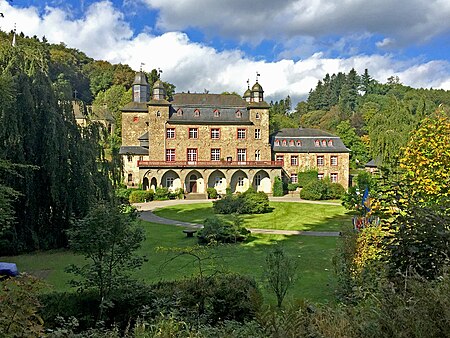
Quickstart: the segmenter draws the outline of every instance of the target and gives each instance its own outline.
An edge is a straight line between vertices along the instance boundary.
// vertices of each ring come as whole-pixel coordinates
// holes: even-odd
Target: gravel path
[[[192,223],[168,219],[157,216],[152,211],[161,208],[181,204],[188,204],[207,203],[209,200],[170,200],[166,201],[154,201],[146,203],[138,203],[134,204],[138,210],[141,219],[154,223],[172,225],[183,227],[196,228],[202,228],[201,224]],[[312,231],[284,230],[266,229],[260,229],[252,228],[248,229],[253,233],[266,234],[291,235],[299,235],[325,237],[336,237],[340,235],[340,232]],[[316,201],[308,201],[295,197],[269,197],[270,201],[304,203],[317,204],[340,205],[339,203]]]

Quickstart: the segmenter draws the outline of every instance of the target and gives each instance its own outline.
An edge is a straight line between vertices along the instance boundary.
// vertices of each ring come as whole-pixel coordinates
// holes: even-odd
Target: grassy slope
[[[340,206],[316,204],[281,202],[270,202],[270,206],[274,209],[271,213],[256,215],[244,215],[244,226],[251,228],[294,230],[338,231],[350,221],[350,216],[347,215],[344,207]],[[166,207],[155,211],[155,215],[171,219],[196,223],[202,223],[205,218],[214,215],[212,208],[212,203],[206,203],[202,204],[191,204]]]

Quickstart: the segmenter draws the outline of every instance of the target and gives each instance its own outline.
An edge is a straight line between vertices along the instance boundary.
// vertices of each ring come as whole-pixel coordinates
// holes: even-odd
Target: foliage
[[[370,173],[366,171],[359,171],[357,175],[354,179],[354,185],[348,188],[347,193],[343,194],[342,200],[345,207],[350,210],[356,210],[360,215],[365,214],[365,209],[362,204],[362,200],[365,190],[368,188],[369,198],[377,194],[377,179]]]
[[[351,150],[350,155],[351,167],[355,168],[357,167],[361,167],[370,160],[368,153],[368,147],[363,143],[362,139],[358,136],[356,132],[356,128],[352,127],[349,120],[346,120],[339,123],[337,127],[337,133],[346,147],[347,147]]]
[[[132,203],[138,203],[149,202],[153,200],[155,193],[151,190],[131,190],[130,188],[131,192],[129,195],[129,202]]]
[[[437,114],[421,121],[419,128],[413,132],[409,141],[404,150],[404,155],[401,161],[401,166],[406,172],[406,176],[413,194],[423,195],[428,200],[438,200],[442,198],[446,198],[450,196],[450,118],[441,113]]]
[[[169,199],[184,199],[184,195],[185,193],[183,189],[181,188],[177,188],[175,191],[171,192],[169,192],[169,196],[168,194]]]
[[[207,190],[208,199],[216,199],[218,197],[218,193],[216,189],[211,187],[208,187]]]
[[[35,337],[43,335],[43,320],[38,314],[38,310],[41,305],[38,299],[38,294],[41,290],[43,286],[39,279],[23,274],[17,277],[4,279],[0,281],[0,336],[5,337]]]
[[[318,200],[335,199],[339,199],[345,194],[345,189],[338,183],[333,183],[328,179],[317,180],[312,181],[302,188],[300,192],[300,198],[308,200]]]
[[[155,191],[154,198],[154,200],[167,200],[169,199],[169,195],[170,193],[168,188],[166,187],[157,187]]]
[[[310,182],[314,182],[318,180],[318,171],[314,169],[310,169],[312,170],[307,170],[298,173],[298,183],[300,187],[304,187],[310,183]]]
[[[96,290],[100,304],[100,319],[103,307],[107,305],[109,294],[115,289],[128,282],[129,272],[139,267],[143,262],[143,258],[136,255],[135,251],[139,248],[144,238],[144,232],[134,224],[135,214],[122,214],[117,207],[102,203],[90,211],[86,218],[80,221],[69,230],[70,246],[75,253],[85,256],[87,263],[83,266],[70,265],[67,270],[82,280],[73,280],[72,284],[82,290],[92,288]]]
[[[116,197],[120,203],[129,203],[129,198],[132,192],[136,189],[119,187],[114,190],[114,192]]]
[[[224,214],[258,214],[270,212],[268,195],[263,192],[256,192],[252,189],[248,189],[247,191],[241,194],[237,194],[236,196],[231,195],[227,195],[223,198],[219,200],[213,201],[213,207],[215,213]]]
[[[275,294],[277,299],[277,305],[280,309],[287,292],[292,286],[295,280],[297,273],[297,265],[293,258],[288,256],[286,252],[282,246],[277,245],[273,248],[271,248],[266,257],[266,264],[264,270],[264,276],[266,280],[266,287]]]
[[[288,183],[288,188],[287,186],[288,191],[295,191],[299,188],[299,184],[297,183]]]
[[[283,183],[281,178],[277,176],[276,178],[275,176],[273,187],[273,196],[276,197],[283,196],[284,194]]]
[[[221,219],[216,216],[212,216],[214,217],[207,218],[204,223],[204,227],[198,231],[198,241],[200,244],[217,243],[235,243],[245,241],[250,233],[246,228],[241,225],[241,221],[237,215],[231,223],[228,222]]]

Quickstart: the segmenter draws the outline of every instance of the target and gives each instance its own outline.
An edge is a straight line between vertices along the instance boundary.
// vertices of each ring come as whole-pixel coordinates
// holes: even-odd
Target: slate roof
[[[316,129],[304,128],[285,128],[272,135],[272,147],[273,151],[278,152],[307,153],[347,153],[351,151],[345,146],[340,138],[328,132]],[[289,141],[294,141],[294,146],[289,146]],[[326,142],[326,146],[321,145],[324,139]],[[278,140],[280,145],[275,145],[275,140]],[[316,145],[316,139],[320,142],[318,147]],[[286,140],[286,146],[283,146],[283,140]],[[301,141],[301,146],[297,145],[297,141]],[[333,145],[328,145],[330,140]]]
[[[137,146],[121,146],[119,152],[120,155],[128,155],[126,154],[135,155],[149,155],[149,149],[143,147]]]
[[[246,102],[239,95],[227,94],[216,94],[194,93],[176,93],[173,98],[172,105],[177,106],[183,106],[187,105],[200,106],[225,107],[246,107]]]
[[[371,160],[365,164],[365,167],[372,168],[378,168],[379,162],[377,165],[377,162],[373,159]]]
[[[128,103],[120,110],[123,111],[144,112],[146,112],[148,111],[147,104],[146,102],[135,102],[133,101]]]

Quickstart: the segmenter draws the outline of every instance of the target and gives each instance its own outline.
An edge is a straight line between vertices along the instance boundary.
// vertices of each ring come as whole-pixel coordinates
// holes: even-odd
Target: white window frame
[[[259,129],[255,129],[255,139],[261,139],[261,129],[257,128]]]
[[[331,173],[330,175],[330,179],[332,183],[337,183],[338,181],[338,173]]]
[[[332,155],[330,159],[330,165],[333,166],[338,166],[338,156],[334,155]]]
[[[244,185],[244,177],[242,176],[240,176],[238,177],[237,186],[243,187]]]
[[[197,162],[198,158],[198,149],[196,148],[188,148],[187,151],[187,161],[190,162]]]
[[[292,173],[290,179],[291,183],[295,183],[294,184],[298,183],[298,174],[294,173]]]
[[[169,139],[175,139],[175,128],[167,128],[166,131],[166,138]]]
[[[320,167],[324,166],[325,163],[324,156],[322,155],[318,156],[317,157],[317,164],[318,168],[320,165]]]
[[[237,133],[237,138],[240,139],[246,139],[246,129],[242,128],[238,128]]]
[[[211,131],[211,139],[220,139],[220,128],[212,128]]]
[[[166,162],[174,162],[176,157],[175,158],[176,153],[175,149],[166,149]]]
[[[221,153],[220,148],[212,148],[211,151],[211,161],[219,161],[220,159],[220,157]]]
[[[198,128],[189,128],[189,139],[198,139]]]
[[[291,155],[291,165],[294,166],[298,166],[298,155]]]
[[[237,158],[238,162],[246,162],[246,148],[242,148],[237,150]]]
[[[166,187],[169,188],[173,188],[174,184],[174,182],[175,178],[171,176],[167,177],[166,178]]]
[[[255,161],[260,161],[261,159],[261,151],[259,150],[255,150]]]

